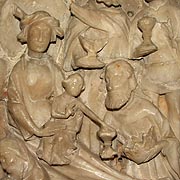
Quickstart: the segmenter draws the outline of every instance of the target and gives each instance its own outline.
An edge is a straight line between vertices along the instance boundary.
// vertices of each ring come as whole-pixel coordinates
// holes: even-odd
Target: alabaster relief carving
[[[180,9],[179,2],[174,0],[74,0],[57,2],[53,1],[51,5],[45,0],[41,2],[29,0],[27,4],[18,0],[0,1],[1,17],[0,28],[0,82],[0,179],[5,180],[118,180],[180,180],[180,64],[179,60],[180,56]],[[8,29],[15,29],[11,36],[13,40],[5,41],[6,34],[2,34]],[[52,13],[52,8],[58,9],[57,13]],[[11,56],[17,52],[17,57]]]

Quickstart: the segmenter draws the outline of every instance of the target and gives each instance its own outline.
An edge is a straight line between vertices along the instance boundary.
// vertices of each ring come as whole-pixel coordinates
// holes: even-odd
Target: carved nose
[[[40,33],[39,40],[38,38],[39,42],[41,42],[43,41],[43,33],[44,32]]]

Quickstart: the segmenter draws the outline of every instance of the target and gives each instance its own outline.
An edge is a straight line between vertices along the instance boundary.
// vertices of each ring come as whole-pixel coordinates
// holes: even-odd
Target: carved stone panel
[[[120,180],[180,180],[180,6],[178,0],[64,0],[59,1],[39,0],[0,0],[0,180]]]

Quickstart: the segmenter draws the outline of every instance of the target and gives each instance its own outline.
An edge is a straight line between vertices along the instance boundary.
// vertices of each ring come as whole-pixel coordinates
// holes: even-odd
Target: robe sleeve
[[[26,108],[26,106],[24,102],[24,96],[26,96],[26,93],[24,89],[25,83],[24,85],[23,76],[23,71],[21,67],[22,62],[20,60],[20,62],[16,64],[11,74],[9,79],[8,90],[8,109],[17,127],[20,131],[21,132],[24,139],[26,140],[30,138],[37,130],[38,132],[38,128],[33,121],[28,112]]]
[[[118,32],[119,26],[112,18],[111,16],[107,16],[104,12],[103,14],[103,10],[98,10],[86,8],[79,6],[74,3],[71,6],[71,12],[81,21],[87,25],[96,29],[98,29],[109,33],[112,32]]]

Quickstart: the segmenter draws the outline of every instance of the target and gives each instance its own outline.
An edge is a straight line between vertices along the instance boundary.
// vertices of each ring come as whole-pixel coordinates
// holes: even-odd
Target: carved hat
[[[48,12],[44,11],[37,11],[31,14],[26,14],[23,10],[18,7],[16,7],[14,12],[14,16],[18,18],[20,21],[20,29],[22,30],[20,34],[17,36],[19,41],[24,42],[26,42],[27,38],[27,33],[30,26],[34,23],[40,21],[42,21],[49,25],[52,29],[52,34],[51,41],[56,41],[56,36],[63,37],[64,33],[60,26],[59,20],[58,20],[50,15]]]

